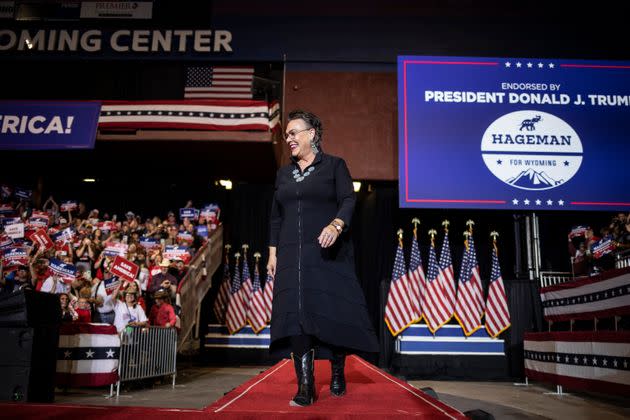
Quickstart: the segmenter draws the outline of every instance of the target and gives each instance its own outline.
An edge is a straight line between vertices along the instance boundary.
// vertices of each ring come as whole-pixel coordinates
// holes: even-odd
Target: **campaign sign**
[[[5,233],[10,237],[13,239],[24,238],[24,224],[22,223],[15,223],[9,225],[5,227]]]
[[[29,261],[28,254],[28,248],[23,246],[7,248],[3,251],[2,257],[4,266],[8,266],[27,265]]]
[[[117,229],[116,223],[112,221],[102,221],[104,222],[99,222],[96,224],[98,229],[102,231],[107,232],[116,231]]]
[[[174,245],[166,245],[163,255],[165,259],[166,258],[170,260],[181,260],[187,263],[191,257],[188,247],[184,246]]]
[[[28,225],[31,226],[38,228],[41,227],[47,227],[49,222],[49,219],[47,214],[34,214],[29,218],[28,223]]]
[[[76,210],[78,207],[78,203],[75,201],[65,201],[61,203],[60,207],[60,211],[63,212],[68,212]]]
[[[627,167],[618,160],[627,148],[626,140],[630,127],[630,62],[586,61],[551,59],[402,56],[398,58],[399,144],[399,202],[401,207],[530,210],[630,210],[630,190],[627,186]]]
[[[199,225],[195,227],[197,235],[201,237],[207,238],[208,236],[208,227],[205,225]]]
[[[0,220],[3,226],[6,226],[4,227],[14,224],[22,223],[22,219],[19,217],[3,217],[5,218],[1,218]]]
[[[30,235],[31,240],[41,248],[46,250],[50,249],[55,245],[44,229],[40,228]]]
[[[70,283],[76,279],[76,267],[72,264],[65,263],[57,259],[51,258],[49,261],[49,269],[56,275],[62,278],[65,283]]]
[[[194,239],[192,234],[188,232],[184,231],[186,232],[179,232],[177,235],[177,240],[180,241],[185,241],[192,242]]]
[[[54,101],[0,101],[0,150],[40,150],[63,149],[93,149],[100,110],[100,102]]]
[[[115,290],[118,286],[120,282],[120,279],[116,276],[112,276],[112,277],[104,279],[104,284],[106,292],[107,295],[111,295]]]
[[[31,198],[32,194],[32,190],[17,187],[15,190],[15,196],[22,199],[28,200]],[[2,135],[0,130],[0,149],[2,149],[2,139],[3,141]],[[0,112],[1,110],[1,105],[0,107]],[[1,124],[1,119],[0,122]]]
[[[160,247],[160,243],[158,239],[149,237],[141,237],[139,242],[142,247],[148,250],[158,248]]]
[[[103,252],[105,256],[113,257],[118,256],[124,257],[127,255],[128,245],[123,243],[116,243],[108,245],[107,245]]]
[[[5,232],[4,234],[0,234],[0,250],[3,250],[12,246],[14,243],[13,239],[8,235]]]
[[[197,220],[199,215],[199,210],[194,208],[180,208],[179,212],[180,220],[182,220],[186,218],[190,220]]]
[[[133,281],[136,277],[140,268],[135,264],[124,258],[120,256],[116,256],[110,269],[111,273],[118,277],[129,281]]]
[[[52,240],[57,243],[61,244],[68,243],[72,242],[76,235],[75,231],[71,228],[70,227],[52,235]]]
[[[14,208],[9,204],[5,203],[4,204],[0,204],[0,214],[9,214],[14,212]]]

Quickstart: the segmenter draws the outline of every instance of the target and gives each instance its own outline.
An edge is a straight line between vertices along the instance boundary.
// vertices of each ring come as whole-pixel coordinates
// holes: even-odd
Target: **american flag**
[[[252,99],[252,91],[254,72],[254,67],[223,67],[214,66],[210,67],[191,67],[187,68],[186,80],[184,92],[184,98],[189,99]]]
[[[241,274],[242,284],[241,291],[242,299],[245,305],[246,310],[248,310],[250,303],[253,291],[252,279],[250,273],[249,266],[247,260],[247,252],[244,252],[243,256],[242,275]]]
[[[451,256],[450,245],[448,235],[448,231],[445,231],[444,239],[442,245],[439,261],[440,271],[440,280],[444,293],[444,305],[450,319],[453,315],[456,302],[456,290],[453,265]]]
[[[264,289],[264,297],[265,307],[266,321],[270,322],[272,311],[273,296],[274,282],[274,278],[268,274],[265,282]]]
[[[409,293],[412,307],[414,314],[415,322],[420,321],[423,315],[423,309],[422,302],[424,298],[424,293],[426,286],[426,280],[424,271],[422,266],[422,262],[417,240],[417,232],[415,229],[412,241],[409,268]]]
[[[472,233],[467,240],[461,267],[458,287],[458,291],[455,312],[455,316],[462,328],[466,336],[468,336],[481,327],[481,319],[484,309],[484,304],[482,296],[482,288]]]
[[[440,279],[440,266],[438,265],[434,243],[432,239],[429,252],[428,266],[424,305],[424,315],[425,321],[430,331],[434,333],[451,318],[444,302],[446,300]]]
[[[223,324],[225,321],[225,314],[227,307],[229,299],[230,289],[230,280],[229,257],[227,252],[226,252],[223,271],[223,277],[213,306],[213,310],[218,323]]]
[[[258,265],[256,262],[253,284],[253,290],[248,310],[247,317],[248,321],[251,326],[253,331],[257,334],[266,327],[266,308],[264,300],[263,290],[261,286]]]
[[[234,334],[246,325],[246,320],[247,310],[241,294],[241,281],[240,272],[238,269],[238,263],[239,257],[237,254],[233,278],[232,281],[229,296],[229,301],[226,314],[226,324],[230,334]]]
[[[501,274],[496,245],[495,244],[492,255],[492,264],[491,275],[486,304],[485,318],[486,330],[491,337],[496,337],[510,326],[510,316],[503,282]]]
[[[385,320],[392,335],[396,336],[414,322],[414,314],[408,294],[409,292],[409,283],[403,255],[402,238],[397,248],[389,291],[385,311]]]

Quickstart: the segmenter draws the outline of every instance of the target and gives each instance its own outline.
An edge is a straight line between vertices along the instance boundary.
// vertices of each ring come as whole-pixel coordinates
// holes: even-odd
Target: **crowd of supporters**
[[[93,209],[89,210],[84,203],[71,201],[58,204],[50,196],[40,209],[33,208],[30,199],[7,194],[3,185],[3,199],[0,204],[0,295],[27,289],[59,295],[63,322],[94,322],[112,324],[120,331],[127,327],[152,325],[177,328],[179,308],[176,304],[177,287],[186,275],[189,261],[218,223],[219,210],[217,206],[210,205],[201,210],[194,209],[191,201],[177,214],[171,211],[163,219],[159,217],[144,218],[129,210],[123,217]],[[122,280],[111,272],[116,255],[123,258],[140,268],[134,280]]]
[[[603,227],[596,233],[592,227],[584,225],[574,227],[568,235],[569,251],[572,260],[574,275],[592,275],[613,268],[615,264],[615,259],[617,254],[627,252],[630,247],[630,214],[619,212],[612,217],[610,223]]]

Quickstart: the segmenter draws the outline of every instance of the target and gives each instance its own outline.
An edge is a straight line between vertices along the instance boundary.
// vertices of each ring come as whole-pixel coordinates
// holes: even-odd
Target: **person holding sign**
[[[352,241],[347,233],[355,203],[352,180],[344,159],[323,153],[321,149],[322,127],[320,119],[311,112],[294,111],[289,114],[285,137],[286,143],[290,150],[291,163],[279,169],[276,176],[275,189],[271,210],[269,256],[267,271],[274,279],[270,352],[286,357],[291,352],[298,383],[298,392],[289,404],[303,407],[312,404],[315,396],[314,358],[331,359],[332,376],[330,388],[332,396],[342,396],[346,391],[344,372],[345,354],[351,351],[378,352],[378,344],[374,330],[368,315],[364,296],[355,275]]]

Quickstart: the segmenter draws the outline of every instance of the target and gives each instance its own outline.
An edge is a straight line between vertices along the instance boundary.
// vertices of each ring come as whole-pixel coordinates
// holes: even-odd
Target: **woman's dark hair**
[[[323,132],[323,129],[321,121],[316,115],[307,111],[301,110],[292,110],[288,115],[288,121],[291,121],[299,119],[303,120],[309,128],[315,128],[315,135],[313,139],[313,142],[318,149],[321,149],[321,145]]]

